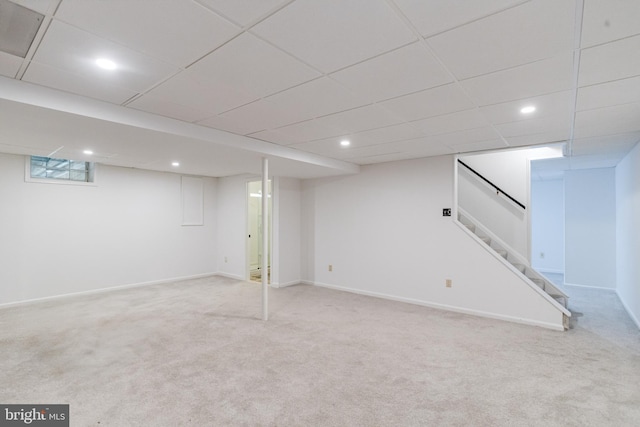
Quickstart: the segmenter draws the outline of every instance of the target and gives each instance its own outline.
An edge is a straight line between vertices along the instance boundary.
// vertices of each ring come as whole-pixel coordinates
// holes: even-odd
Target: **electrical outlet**
[[[448,288],[452,287],[452,280],[450,279],[446,279],[445,284],[446,282],[446,287],[450,287]]]
[[[540,252],[540,258],[543,259],[544,259],[545,255],[544,252]]]
[[[333,268],[331,264],[329,265],[328,266],[328,271],[331,272],[332,272]]]
[[[228,262],[228,258],[226,256],[224,259],[225,264],[226,263]]]

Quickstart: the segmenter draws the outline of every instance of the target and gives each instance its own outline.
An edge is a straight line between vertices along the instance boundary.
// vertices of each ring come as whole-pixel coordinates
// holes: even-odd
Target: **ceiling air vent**
[[[0,51],[24,58],[28,51],[45,16],[22,6],[16,4],[8,0],[0,0]]]

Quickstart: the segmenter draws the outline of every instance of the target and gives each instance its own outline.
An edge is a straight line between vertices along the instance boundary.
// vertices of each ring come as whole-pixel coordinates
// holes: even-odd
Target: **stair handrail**
[[[525,205],[520,202],[489,180],[478,172],[465,163],[461,159],[457,159],[458,162],[467,169],[478,177],[496,190],[497,194],[501,194],[520,207],[526,210]]]

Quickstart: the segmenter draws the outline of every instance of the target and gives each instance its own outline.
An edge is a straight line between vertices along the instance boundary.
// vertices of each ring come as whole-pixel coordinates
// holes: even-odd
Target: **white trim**
[[[271,284],[272,287],[277,288],[282,288],[290,286],[298,285],[299,284],[303,284],[303,282],[299,280],[293,280],[295,281],[291,281],[283,283],[277,283]]]
[[[223,272],[215,272],[217,273],[213,273],[213,275],[218,276],[220,276],[236,280],[242,281],[246,281],[247,282],[251,280],[240,275],[239,275]]]
[[[165,279],[129,284],[91,290],[70,293],[50,296],[0,304],[0,309],[18,306],[27,305],[48,301],[73,297],[106,293],[113,291],[123,290],[133,288],[156,285],[166,283],[209,277],[218,275],[218,273],[204,273],[194,275],[177,277]]]
[[[638,328],[639,330],[640,328],[640,321],[634,314],[621,296],[616,289],[615,292],[621,302],[627,313]]]
[[[410,298],[398,297],[386,294],[361,290],[339,286],[318,282],[306,282],[301,283],[357,294],[380,298],[395,301],[428,307],[441,310],[454,312],[488,318],[506,321],[533,326],[541,327],[558,331],[566,331],[562,322],[558,325],[553,323],[543,322],[506,315],[502,315],[493,313],[436,303],[429,302]]]
[[[596,286],[577,284],[569,283],[565,282],[564,285],[567,286],[577,287],[582,288],[586,288],[611,291],[616,291],[616,289],[612,287],[606,287]]]

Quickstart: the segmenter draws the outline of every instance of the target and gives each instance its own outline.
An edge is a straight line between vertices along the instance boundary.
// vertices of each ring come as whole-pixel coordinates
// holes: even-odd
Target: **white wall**
[[[98,165],[98,186],[89,186],[31,183],[25,182],[25,161],[23,156],[0,154],[0,304],[132,284],[215,273],[217,269],[216,258],[216,179],[204,177],[204,226],[182,226],[181,193],[181,177],[177,174],[155,172]]]
[[[300,283],[301,275],[301,180],[289,178],[274,178],[274,197],[274,269],[272,279],[273,284],[279,286],[286,286]]]
[[[495,190],[460,164],[458,178],[458,203],[465,211],[490,230],[504,242],[526,259],[530,259],[529,230],[529,219],[527,210],[519,207],[503,195],[498,195]],[[529,209],[529,157],[526,150],[511,150],[509,151],[462,156],[461,160],[525,206]]]
[[[600,169],[572,170],[565,172],[565,281],[568,284],[609,288],[616,288],[616,189],[614,168],[602,168]]]
[[[640,327],[640,226],[639,220],[640,216],[640,143],[617,165],[615,174],[616,180],[616,194],[617,216],[616,220],[617,236],[617,292],[630,315],[634,318],[636,324]]]
[[[219,178],[218,183],[217,211],[218,215],[218,250],[217,248],[219,273],[223,275],[241,280],[247,280],[247,211],[248,207],[247,194],[247,181],[255,180],[244,177]]]
[[[452,156],[447,156],[366,166],[357,175],[328,178],[303,182],[304,277],[306,281],[319,285],[494,317],[562,328],[562,314],[455,223],[452,217],[442,217],[442,209],[452,207],[454,163]],[[445,287],[445,279],[452,279],[453,287]],[[333,272],[328,271],[328,265],[332,265]]]
[[[531,196],[532,264],[533,268],[541,272],[564,273],[564,255],[565,245],[564,238],[565,232],[564,228],[565,222],[564,199],[564,182],[563,177],[549,180],[533,180],[531,184]]]

